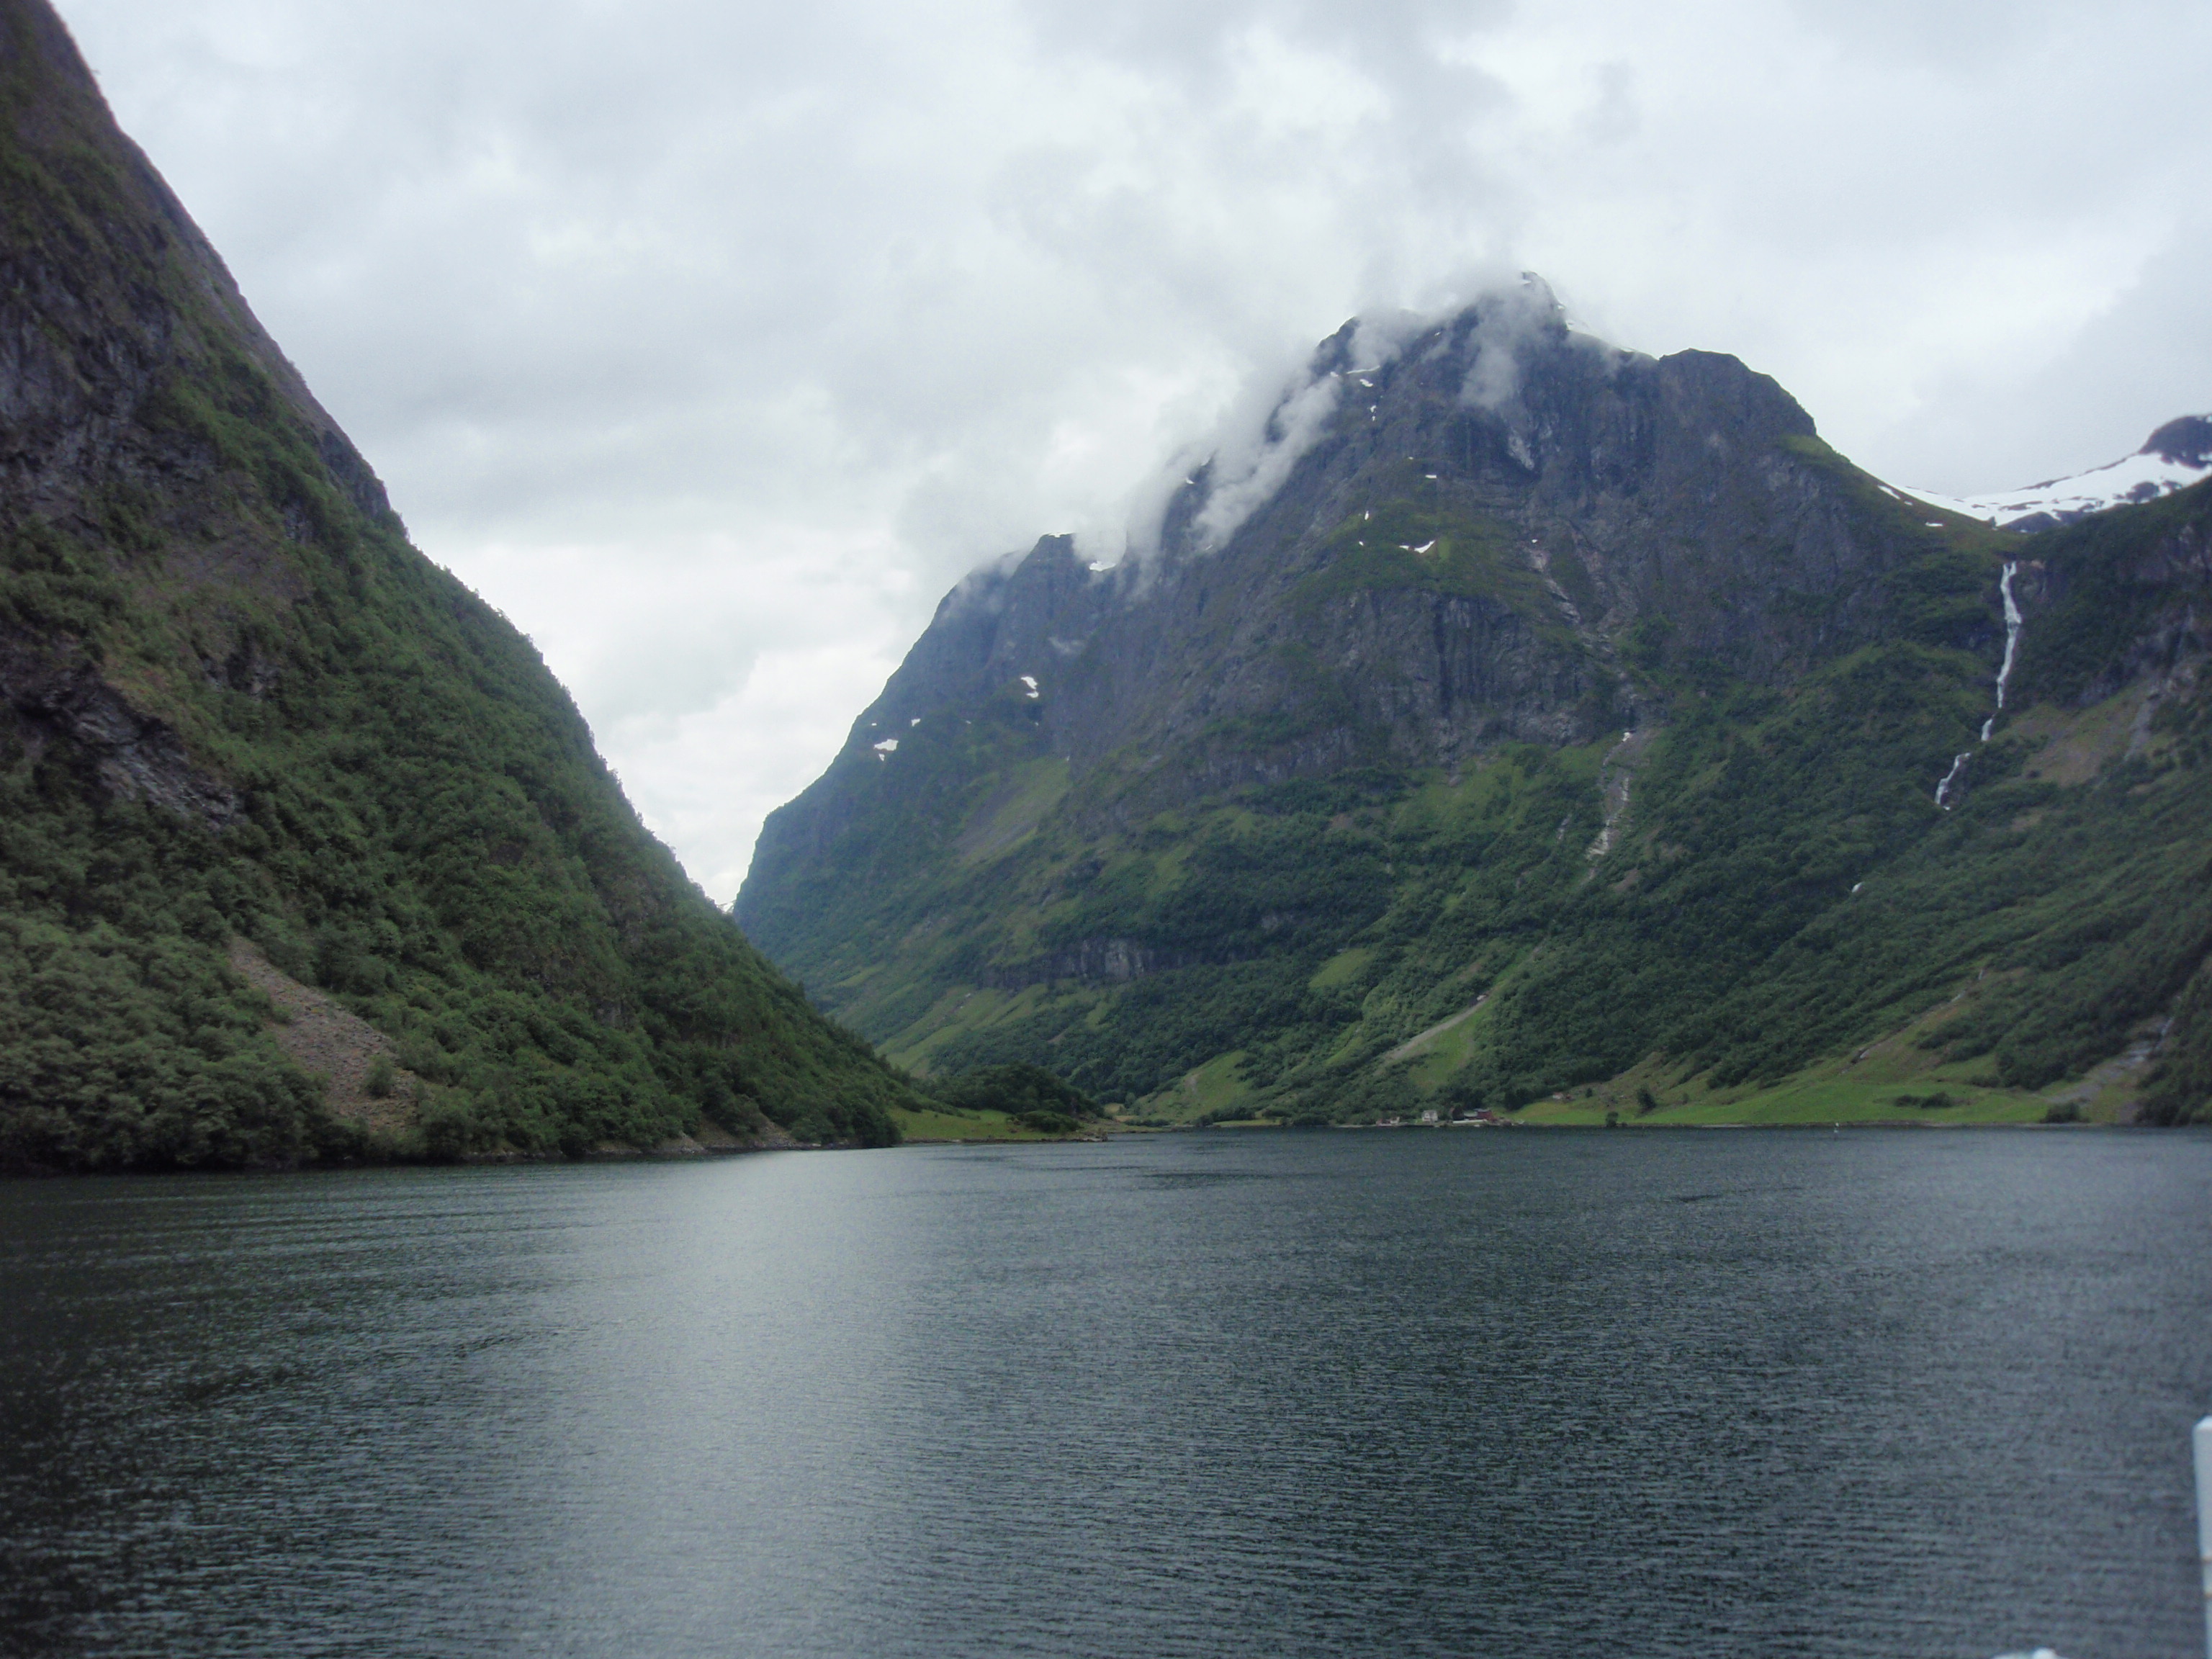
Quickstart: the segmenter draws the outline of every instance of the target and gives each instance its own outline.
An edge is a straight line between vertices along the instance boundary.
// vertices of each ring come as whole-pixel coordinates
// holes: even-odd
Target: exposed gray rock
[[[982,981],[997,988],[1012,989],[1061,980],[1074,980],[1090,983],[1117,983],[1175,969],[1238,959],[1234,953],[1209,954],[1153,947],[1135,940],[1116,938],[1086,939],[1025,963],[987,970]]]
[[[1123,818],[1238,788],[1376,763],[1457,766],[1504,742],[1576,744],[1665,714],[1622,659],[1633,646],[1724,662],[1731,672],[1772,684],[1885,635],[1896,624],[1887,584],[1900,562],[1918,555],[1915,514],[1869,521],[1871,482],[1820,446],[1811,417],[1773,381],[1728,356],[1695,350],[1655,361],[1570,332],[1554,311],[1540,310],[1515,337],[1510,385],[1485,371],[1484,314],[1479,307],[1433,328],[1381,367],[1352,364],[1352,324],[1316,351],[1316,374],[1370,368],[1280,484],[1216,548],[1201,529],[1211,475],[1203,468],[1167,504],[1157,555],[1094,571],[1068,537],[1044,537],[1023,557],[979,571],[951,593],[823,780],[769,819],[747,892],[778,885],[848,831],[862,799],[944,784],[898,763],[878,764],[872,745],[922,720],[973,719],[981,708],[1019,705],[1030,722],[1032,753],[1065,757],[1076,784],[1099,775],[1123,778],[1110,810]],[[1472,587],[1444,573],[1364,576],[1346,561],[1393,550],[1347,531],[1365,512],[1408,502],[1467,540],[1489,538],[1485,576]],[[1983,649],[1996,637],[1984,606],[1951,643]]]
[[[89,763],[100,790],[112,799],[139,800],[222,830],[237,818],[241,809],[238,793],[229,785],[195,767],[178,735],[164,723],[139,713],[82,658],[40,646],[10,630],[0,631],[0,692],[13,716],[19,740],[35,750],[64,738]]]

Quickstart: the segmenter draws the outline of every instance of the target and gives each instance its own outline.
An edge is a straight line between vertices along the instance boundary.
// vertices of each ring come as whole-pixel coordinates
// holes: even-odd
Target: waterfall
[[[2016,561],[2006,561],[2002,566],[2000,586],[2007,642],[1995,685],[1996,709],[2004,709],[2009,681],[2014,668],[2019,643],[2025,621],[2012,587],[2019,564]],[[1955,756],[1950,768],[1936,787],[1934,798],[1936,805],[1944,811],[1951,811],[1950,793],[1973,751],[1969,750]],[[1993,732],[1996,714],[1991,714],[1980,726],[1977,746],[1987,744]]]
[[[1965,751],[1955,756],[1949,769],[1936,787],[1934,799],[1936,804],[1945,811],[1950,810],[1950,803],[1948,798],[1951,788],[1971,757],[1972,751]]]
[[[2008,684],[2013,672],[2024,619],[2013,591],[2013,583],[2018,568],[2017,562],[2007,562],[2003,564],[2000,586],[2007,634],[2005,651],[1996,684],[1996,708],[2002,711],[2005,706]],[[1989,727],[1984,726],[1983,740],[1986,742]]]

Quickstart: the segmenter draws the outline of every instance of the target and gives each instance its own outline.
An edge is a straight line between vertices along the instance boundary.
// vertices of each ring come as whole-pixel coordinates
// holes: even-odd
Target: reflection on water
[[[2185,1654],[2199,1638],[2185,1432],[2212,1391],[2212,1137],[2082,1133],[1601,1134],[1461,1133],[1187,1135],[1100,1146],[772,1156],[700,1164],[0,1184],[0,1285],[9,1327],[0,1412],[0,1629],[22,1654],[921,1654],[1991,1655],[2049,1645],[2076,1659]]]

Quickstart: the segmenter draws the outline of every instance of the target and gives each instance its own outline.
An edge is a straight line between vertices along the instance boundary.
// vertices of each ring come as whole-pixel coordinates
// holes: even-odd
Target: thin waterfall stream
[[[2012,587],[2019,563],[2009,560],[2003,564],[2000,586],[2006,633],[2005,648],[1995,685],[1996,710],[1982,724],[1976,747],[1985,744],[1990,738],[1997,715],[2005,707],[2008,683],[2014,669],[2024,618]],[[1952,792],[1974,751],[1971,750],[1955,755],[1950,768],[1936,787],[1934,798],[1939,807],[1947,811],[1952,809]]]

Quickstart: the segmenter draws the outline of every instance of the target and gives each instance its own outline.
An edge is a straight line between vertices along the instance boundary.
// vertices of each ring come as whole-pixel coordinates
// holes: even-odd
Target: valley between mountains
[[[1447,317],[1354,321],[1322,344],[1265,423],[1201,459],[1112,562],[1051,535],[957,587],[817,782],[770,818],[733,915],[718,910],[637,817],[568,696],[507,620],[413,547],[380,481],[251,313],[219,257],[113,118],[46,0],[0,0],[0,1169],[45,1171],[553,1156],[1094,1132],[1100,1109],[1123,1122],[2046,1121],[2191,1121],[2212,1110],[2212,700],[2204,694],[2212,422],[2173,421],[2124,464],[1983,501],[1915,495],[1853,467],[1782,387],[1725,355],[1638,356],[1577,333],[1534,280]]]
[[[1346,328],[1321,346],[1251,453],[1194,469],[1167,504],[1158,539],[1108,568],[1053,536],[956,588],[819,781],[769,819],[735,912],[750,935],[824,1007],[927,1079],[1018,1061],[1048,1067],[1137,1123],[1353,1122],[1476,1115],[1538,1122],[2189,1121],[2212,1095],[2212,725],[2200,680],[2212,584],[2212,422],[2172,422],[2129,465],[1983,504],[1915,495],[1853,467],[1774,381],[1714,353],[1643,357],[1577,333],[1534,280],[1448,318]]]

